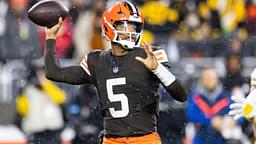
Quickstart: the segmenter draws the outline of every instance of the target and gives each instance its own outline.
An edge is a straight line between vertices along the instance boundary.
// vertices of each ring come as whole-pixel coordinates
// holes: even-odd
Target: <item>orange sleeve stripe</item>
[[[164,53],[159,51],[154,53],[157,57],[159,55],[164,55]]]
[[[86,61],[85,59],[81,62],[87,64],[87,60]]]
[[[157,50],[153,52],[156,56],[159,62],[168,62],[168,58],[166,52],[162,49],[158,50]]]
[[[85,71],[88,75],[91,75],[90,70],[89,72],[88,66],[83,63],[80,63],[80,65]]]
[[[92,75],[91,74],[88,67],[87,60],[87,54],[81,62],[80,65],[85,71],[88,75]]]
[[[88,69],[88,67],[87,63],[81,62],[83,63],[80,63]]]
[[[165,51],[161,49],[153,51],[155,53],[165,53]]]
[[[157,59],[160,63],[164,62],[168,62],[168,59],[166,53],[163,51],[159,51],[156,53],[156,57]]]
[[[87,55],[83,58],[82,62],[87,64]]]
[[[161,56],[162,57],[157,57],[157,60],[160,61],[165,59]]]

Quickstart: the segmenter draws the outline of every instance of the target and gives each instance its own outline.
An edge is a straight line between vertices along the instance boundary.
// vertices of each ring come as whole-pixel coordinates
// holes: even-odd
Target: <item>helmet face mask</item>
[[[118,43],[124,47],[122,48],[129,49],[133,49],[135,47],[139,47],[140,39],[141,41],[142,28],[141,24],[136,22],[123,21],[119,21],[114,24],[116,38],[112,40],[114,41],[112,42]],[[120,28],[121,26],[121,30]]]
[[[115,43],[119,44],[125,49],[132,49],[136,47],[139,47],[142,33],[143,29],[144,21],[142,17],[141,16],[140,12],[132,3],[124,1],[125,2],[118,2],[104,12],[102,19],[102,31],[106,38],[112,42]]]

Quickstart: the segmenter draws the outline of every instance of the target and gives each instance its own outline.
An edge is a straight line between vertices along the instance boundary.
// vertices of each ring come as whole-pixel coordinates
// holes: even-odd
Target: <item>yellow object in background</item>
[[[210,10],[206,3],[202,2],[201,2],[198,7],[199,15],[202,17],[206,19],[209,19],[211,14],[210,15]]]
[[[43,89],[45,92],[49,97],[55,104],[63,104],[65,101],[65,92],[61,89],[54,83],[48,80],[44,80],[46,81],[42,84]]]
[[[218,1],[219,0],[207,0],[207,4],[210,9],[212,10],[216,10],[217,9]]]
[[[177,10],[169,8],[168,15],[168,20],[172,22],[176,22],[179,18],[179,14]]]
[[[179,14],[177,10],[169,7],[165,4],[161,2],[157,1],[149,1],[140,7],[143,16],[144,16],[146,23],[150,24],[151,25],[156,25],[161,26],[167,23],[168,22],[176,22],[179,18]]]
[[[23,117],[27,116],[27,115],[29,111],[29,103],[27,97],[23,95],[21,95],[17,97],[16,100],[16,109],[19,114]]]
[[[251,114],[253,111],[253,107],[250,103],[246,103],[243,109],[243,116],[247,118],[250,118]]]
[[[155,38],[154,37],[153,33],[147,30],[144,30],[142,36],[142,43],[143,41],[148,43],[150,44],[153,44]]]
[[[233,2],[233,7],[236,18],[237,23],[238,22],[241,22],[245,20],[246,18],[246,8],[243,0],[235,0],[234,4]]]

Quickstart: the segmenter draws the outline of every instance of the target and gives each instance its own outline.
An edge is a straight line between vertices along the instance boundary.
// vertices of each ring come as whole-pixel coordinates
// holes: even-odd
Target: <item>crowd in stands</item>
[[[163,144],[200,143],[221,143],[244,144],[249,143],[252,138],[252,130],[246,119],[235,121],[227,116],[228,106],[231,102],[230,97],[233,93],[245,95],[249,92],[248,79],[250,71],[255,65],[253,60],[256,55],[256,39],[254,35],[256,31],[256,0],[130,0],[140,8],[145,19],[145,28],[142,41],[146,41],[155,46],[160,46],[167,52],[172,71],[177,74],[186,86],[189,93],[189,100],[185,103],[179,103],[174,100],[160,87],[159,92],[161,94],[159,122],[159,132],[162,137]],[[66,139],[76,144],[85,143],[96,144],[98,140],[98,135],[102,129],[102,123],[95,88],[90,85],[75,86],[59,83],[55,83],[45,79],[42,58],[44,52],[45,38],[45,28],[37,26],[28,19],[27,10],[34,4],[41,0],[0,0],[0,105],[8,104],[15,105],[16,110],[2,111],[0,106],[0,113],[12,113],[16,115],[3,122],[0,117],[0,125],[13,124],[24,133],[27,142],[54,144]],[[57,56],[61,59],[61,63],[65,65],[79,63],[88,51],[99,49],[102,50],[111,48],[108,41],[101,36],[101,15],[105,8],[117,0],[57,0],[69,8],[69,16],[65,19],[60,33],[58,33],[56,48]],[[223,123],[228,123],[224,127]]]

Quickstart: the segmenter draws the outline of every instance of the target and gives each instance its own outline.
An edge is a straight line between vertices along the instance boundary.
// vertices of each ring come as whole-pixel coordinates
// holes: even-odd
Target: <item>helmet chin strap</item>
[[[112,42],[113,44],[118,45],[123,49],[127,51],[131,50],[137,47],[133,46],[133,44],[131,45],[117,42]]]
[[[133,42],[125,40],[118,41],[121,43],[119,43],[124,49],[129,50],[134,49],[135,45],[135,42]]]

